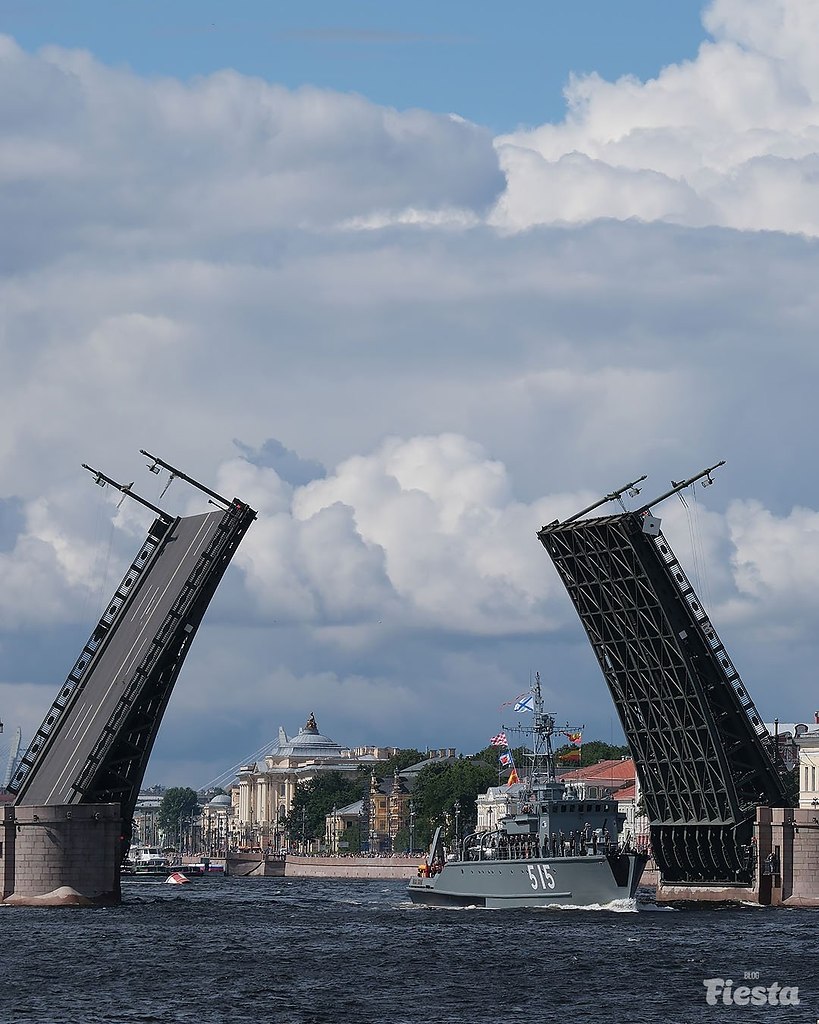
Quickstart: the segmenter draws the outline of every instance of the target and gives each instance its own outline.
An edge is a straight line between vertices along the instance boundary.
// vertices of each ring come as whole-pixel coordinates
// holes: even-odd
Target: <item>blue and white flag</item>
[[[514,702],[514,711],[518,713],[531,712],[533,711],[533,701],[534,695],[530,693]]]
[[[504,766],[513,766],[513,760],[511,755],[508,751],[500,755],[499,760],[500,764]]]

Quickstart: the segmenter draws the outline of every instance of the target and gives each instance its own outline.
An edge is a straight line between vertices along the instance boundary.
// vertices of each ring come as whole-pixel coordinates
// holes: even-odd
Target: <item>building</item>
[[[265,757],[262,765],[250,764],[240,768],[238,783],[231,789],[236,810],[235,827],[237,845],[279,851],[291,845],[285,833],[285,820],[291,809],[297,786],[313,779],[322,772],[334,771],[355,774],[361,766],[372,768],[394,756],[398,748],[371,746],[351,748],[344,747],[319,732],[315,716],[311,713],[306,723],[294,737],[289,738],[284,729],[280,727],[278,744]]]
[[[650,841],[650,825],[648,817],[642,808],[640,789],[633,759],[627,756],[619,759],[608,759],[589,766],[565,772],[560,776],[561,780],[573,789],[579,800],[613,799],[618,804],[618,812],[624,816],[619,832],[619,838],[641,849],[647,849]]]
[[[218,794],[202,804],[200,822],[202,852],[209,856],[226,856],[229,850],[235,848],[239,845],[236,811],[232,797],[227,794]]]
[[[371,853],[386,852],[404,852],[408,851],[411,804],[411,796],[407,785],[399,772],[395,771],[392,777],[379,781],[373,772],[371,777],[369,799],[370,806],[369,837],[369,849]],[[403,841],[399,842],[399,833],[403,833]]]
[[[159,811],[164,792],[163,788],[159,786],[140,792],[135,806],[132,829],[132,845],[139,846],[159,847],[165,843],[166,839],[161,835],[159,827]]]
[[[799,808],[819,811],[819,711],[814,716],[814,724],[798,724],[794,726],[794,736],[798,751],[799,799]]]
[[[329,854],[333,856],[349,852],[350,844],[344,836],[348,829],[357,826],[361,828],[364,815],[364,803],[363,799],[340,808],[335,808],[325,816],[325,848]]]
[[[521,795],[524,789],[524,783],[512,783],[514,784],[491,787],[485,793],[477,795],[477,820],[476,831],[491,831],[502,818],[519,813]]]
[[[359,800],[342,808],[335,808],[325,816],[325,849],[334,853],[344,853],[349,849],[343,836],[349,827],[358,826],[361,851],[368,850],[373,853],[408,852],[415,849],[414,824],[415,820],[412,793],[419,772],[430,765],[451,763],[456,757],[456,748],[444,748],[427,752],[427,757],[422,761],[406,767],[386,778],[378,779],[375,770],[371,773],[367,801]]]

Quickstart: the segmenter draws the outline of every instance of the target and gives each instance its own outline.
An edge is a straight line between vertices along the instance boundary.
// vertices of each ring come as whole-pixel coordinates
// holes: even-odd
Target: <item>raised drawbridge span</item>
[[[145,539],[37,731],[9,784],[18,804],[41,805],[120,802],[127,839],[134,808],[159,726],[184,660],[209,603],[240,542],[257,513],[239,499],[227,500],[158,458],[142,452],[152,460],[149,468],[155,473],[163,469],[206,492],[215,510],[193,516],[173,517],[133,493],[131,485],[121,485],[93,469],[97,483],[115,487],[157,514]]]
[[[604,517],[583,518],[607,501],[620,500],[624,492],[635,494],[641,477],[567,520],[544,526],[537,535],[550,555],[580,617],[609,688],[634,759],[650,822],[652,848],[665,882],[679,884],[749,884],[754,870],[752,840],[756,806],[789,806],[787,772],[751,698],[686,575],[663,534],[651,507],[704,477],[710,483],[714,465],[638,509]]]

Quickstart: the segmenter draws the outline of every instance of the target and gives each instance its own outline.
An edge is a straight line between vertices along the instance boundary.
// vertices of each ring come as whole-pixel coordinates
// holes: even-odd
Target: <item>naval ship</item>
[[[439,826],[417,877],[411,878],[408,891],[413,903],[432,906],[506,908],[563,906],[576,908],[604,906],[618,900],[634,898],[648,855],[631,849],[628,837],[622,844],[616,840],[623,817],[613,799],[582,799],[574,788],[556,778],[552,738],[555,731],[555,718],[544,711],[539,674],[532,689],[532,726],[514,730],[529,739],[529,773],[523,780],[518,802],[519,812],[500,819],[494,827],[475,831],[456,841],[453,850],[445,850]]]

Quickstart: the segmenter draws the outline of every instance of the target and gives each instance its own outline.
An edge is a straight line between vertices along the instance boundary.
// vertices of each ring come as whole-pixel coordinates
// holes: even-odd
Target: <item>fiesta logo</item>
[[[735,988],[733,979],[713,978],[702,981],[706,991],[705,997],[707,1005],[745,1006],[750,1005],[759,1006],[763,1005],[776,1006],[800,1006],[797,986],[783,986],[778,982],[774,982],[767,986],[742,984]],[[746,976],[746,980],[757,980]]]

